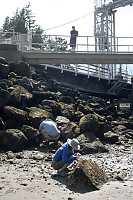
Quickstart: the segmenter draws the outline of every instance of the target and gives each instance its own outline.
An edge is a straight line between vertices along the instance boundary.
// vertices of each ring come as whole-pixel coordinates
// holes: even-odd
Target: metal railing
[[[121,53],[125,53],[130,54],[128,53],[133,53],[133,37],[115,37],[115,39],[110,37],[108,38],[109,42],[108,44],[108,48],[107,49],[106,38],[105,36],[79,36],[77,37],[76,46],[76,52],[82,52],[101,53],[109,53],[107,54],[114,53],[118,54]],[[32,43],[32,37],[31,39],[27,39],[27,35],[25,34],[21,35],[21,39],[19,45],[19,49],[22,51],[47,51],[54,52],[52,51],[59,52],[69,52],[71,51],[70,42],[70,36],[64,35],[45,35],[41,36],[45,39],[39,43]]]
[[[91,65],[87,64],[89,65],[82,64],[84,65],[74,64],[66,64],[54,65],[48,64],[44,66],[47,71],[47,67],[59,69],[61,72],[62,74],[64,71],[68,71],[74,73],[76,77],[78,74],[82,74],[88,77],[88,78],[93,77],[95,77],[99,79],[105,79],[110,81],[111,80],[117,79],[121,79],[126,82],[131,82],[131,75],[128,74],[127,70],[122,69],[120,73],[118,65],[115,70],[112,68],[112,71],[109,65]],[[115,66],[111,66],[113,67]],[[114,72],[115,71],[115,74]]]
[[[71,51],[70,42],[70,36],[64,35],[41,35],[41,42],[35,43],[32,42],[33,38],[31,33],[26,34],[22,34],[15,32],[0,32],[0,44],[15,44],[18,46],[18,50],[23,51],[47,51],[54,52],[52,51],[59,52],[69,52]],[[109,51],[107,51],[107,46],[106,39],[108,39],[104,36],[79,36],[77,37],[76,48],[76,52],[81,52],[102,53],[109,53],[107,54],[114,53],[118,54],[120,53],[124,53],[128,54],[133,53],[133,37],[115,37],[115,39],[111,37],[108,38],[109,43],[108,46]],[[40,37],[40,35],[36,35],[36,37]]]
[[[42,51],[49,52],[60,52],[58,53],[64,52],[68,53],[71,52],[70,43],[70,36],[64,35],[43,35],[44,40],[40,43],[32,43],[32,35],[31,33],[25,34],[16,33],[12,32],[5,33],[1,32],[0,35],[0,44],[15,44],[18,46],[18,50],[21,51],[27,51],[44,52]],[[133,53],[133,37],[116,37],[115,39],[115,43],[110,42],[109,45],[109,51],[107,52],[106,44],[104,42],[106,42],[105,37],[83,36],[78,36],[77,39],[76,48],[76,52],[80,52],[97,53],[111,54],[113,53],[118,54],[122,53],[129,54]],[[119,73],[122,75],[123,79],[130,82],[131,78],[131,75],[128,75],[127,70],[119,70],[125,68],[117,65],[104,65],[98,64],[100,65],[94,65],[96,64],[91,65],[87,64],[89,65],[59,65],[57,66],[51,65],[51,67],[55,67],[60,68],[62,73],[65,70],[69,70],[77,75],[79,73],[86,75],[89,77],[92,76],[98,77],[99,79],[104,78],[109,80],[114,79],[117,74]],[[109,41],[111,41],[111,38],[109,38]]]

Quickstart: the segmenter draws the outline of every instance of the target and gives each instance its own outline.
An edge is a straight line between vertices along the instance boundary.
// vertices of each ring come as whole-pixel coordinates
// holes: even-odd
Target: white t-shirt
[[[39,129],[39,130],[44,129],[47,134],[47,135],[51,135],[55,133],[60,133],[60,132],[56,126],[56,124],[51,120],[47,119],[45,120],[40,124]]]

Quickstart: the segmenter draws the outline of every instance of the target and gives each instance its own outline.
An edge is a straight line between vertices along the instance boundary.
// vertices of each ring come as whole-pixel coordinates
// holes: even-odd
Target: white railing
[[[70,42],[70,36],[64,35],[41,35],[42,36],[40,37],[45,39],[39,43],[32,43],[32,34],[22,34],[15,32],[0,32],[0,44],[14,44],[18,45],[18,49],[21,51],[49,51],[54,52],[52,51],[61,52],[69,52],[71,51]],[[126,53],[128,54],[133,53],[133,37],[114,37],[116,38],[109,37],[108,40],[108,49],[107,46],[107,42],[106,44],[107,38],[104,36],[79,36],[77,37],[76,50],[77,52],[81,52],[102,53],[106,53],[110,54],[111,53],[118,53],[116,54],[122,53]],[[35,35],[39,37],[40,35]]]
[[[91,77],[95,77],[99,79],[104,79],[108,80],[121,79],[126,82],[131,83],[131,77],[126,70],[125,71],[123,66],[123,69],[121,65],[121,67],[122,69],[120,73],[119,69],[120,69],[117,65],[116,69],[111,70],[110,66],[104,65],[87,65],[71,64],[51,65],[47,64],[46,66],[45,64],[45,68],[49,67],[53,68],[60,69],[61,73],[65,72],[63,71],[68,71],[74,73],[76,77],[79,73],[80,74],[86,75],[89,79]],[[116,71],[115,72],[115,73],[112,72]]]
[[[20,38],[21,34],[18,32],[0,32],[0,44],[14,44],[19,46],[21,42],[21,36]]]
[[[10,32],[6,33],[1,32],[0,35],[0,44],[15,44],[18,46],[18,50],[21,51],[32,51],[43,52],[41,51],[50,52],[64,52],[66,53],[71,52],[70,43],[70,36],[62,35],[42,35],[45,39],[40,43],[32,43],[32,35],[28,34],[23,34]],[[114,53],[117,54],[122,53],[129,54],[133,53],[133,37],[117,37],[115,38],[115,42],[110,42],[109,45],[109,50],[107,53],[106,44],[102,43],[99,44],[98,40],[102,41],[106,41],[104,37],[84,36],[77,36],[76,52],[103,53],[110,54]],[[123,77],[123,79],[130,82],[131,78],[131,76],[125,71],[119,70],[120,68],[123,69],[127,67],[121,67],[118,65],[100,65],[102,64],[97,65],[93,64],[95,65],[64,65],[54,66],[60,68],[63,73],[63,70],[69,70],[77,74],[79,73],[87,75],[88,77],[93,76],[95,76],[99,78],[99,79],[104,78],[109,80],[114,79],[116,75],[120,72],[120,73]],[[108,41],[112,41],[110,37]],[[53,65],[50,66],[54,67]]]
[[[107,38],[100,36],[79,36],[77,37],[76,50],[78,52],[82,52],[101,53],[109,53],[107,54],[114,53],[125,53],[130,54],[128,53],[133,53],[133,37],[117,37],[113,38],[109,37],[108,40],[108,49],[107,47],[106,40]],[[21,34],[20,37],[21,40],[19,42],[19,49],[22,51],[49,51],[54,52],[52,51],[59,52],[69,52],[71,51],[70,42],[70,36],[62,35],[43,35],[42,37],[46,38],[40,43],[32,43],[32,37],[30,40],[29,36],[26,35],[28,34]]]

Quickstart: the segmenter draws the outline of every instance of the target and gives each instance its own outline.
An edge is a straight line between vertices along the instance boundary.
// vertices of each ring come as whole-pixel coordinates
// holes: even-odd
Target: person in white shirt
[[[40,125],[39,126],[39,133],[42,134],[43,137],[45,141],[51,141],[49,140],[54,141],[58,141],[58,140],[60,136],[60,132],[57,127],[55,123],[55,122],[50,119],[46,119],[48,118],[44,115],[42,118],[42,121]]]

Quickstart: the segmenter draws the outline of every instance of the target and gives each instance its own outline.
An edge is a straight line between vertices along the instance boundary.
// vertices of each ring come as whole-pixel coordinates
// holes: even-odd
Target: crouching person
[[[48,118],[44,115],[41,120],[42,120],[42,121],[39,127],[39,133],[42,134],[44,141],[49,142],[47,141],[51,141],[58,142],[58,140],[60,136],[60,132],[57,127],[54,121],[53,121],[49,119],[46,119]]]
[[[52,165],[52,166],[55,170],[59,170],[57,172],[58,175],[65,176],[68,174],[63,171],[75,160],[78,160],[79,156],[80,156],[82,155],[78,153],[74,154],[74,150],[79,150],[80,148],[80,147],[79,143],[77,139],[73,138],[72,140],[70,139],[66,140],[68,141],[62,145],[56,152],[53,158]]]

